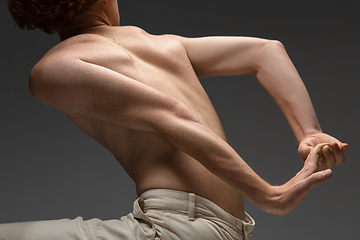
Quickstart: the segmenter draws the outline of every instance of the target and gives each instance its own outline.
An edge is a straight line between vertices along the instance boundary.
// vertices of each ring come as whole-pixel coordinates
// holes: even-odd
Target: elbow
[[[171,114],[176,118],[194,122],[201,123],[201,121],[193,111],[184,103],[180,101],[175,101],[177,102],[173,105],[173,109],[171,110]]]
[[[151,128],[157,132],[161,133],[166,135],[171,134],[177,131],[179,127],[189,126],[189,122],[202,125],[202,121],[184,103],[180,101],[175,100],[165,108],[156,110],[146,115],[151,118],[147,121],[151,126]]]
[[[268,40],[268,44],[273,48],[285,49],[285,47],[282,42],[281,42],[278,40]]]
[[[252,75],[256,76],[258,73],[260,71],[271,61],[276,57],[280,55],[287,54],[284,46],[280,41],[276,40],[260,39],[257,44],[257,49],[256,54],[255,54],[253,59],[254,59],[252,66]]]
[[[261,48],[262,52],[272,51],[270,52],[284,51],[285,49],[285,45],[284,47],[283,43],[278,40],[262,39],[262,40],[259,45],[260,45],[259,47]]]

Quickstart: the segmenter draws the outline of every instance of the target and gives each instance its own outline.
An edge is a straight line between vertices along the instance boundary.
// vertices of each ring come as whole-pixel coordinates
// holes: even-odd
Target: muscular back
[[[42,62],[52,59],[64,57],[74,59],[106,68],[111,70],[181,101],[203,122],[217,135],[226,140],[223,129],[216,113],[206,93],[200,83],[183,45],[177,37],[169,35],[156,36],[150,35],[138,28],[132,27],[121,27],[94,34],[83,34],[67,39],[49,51],[36,67],[41,67]],[[227,211],[240,218],[244,218],[242,196],[234,189],[214,175],[196,160],[176,148],[157,132],[153,131],[135,129],[121,124],[82,114],[64,111],[68,117],[83,131],[113,153],[115,157],[135,182],[138,194],[153,188],[167,188],[192,192],[210,199]]]

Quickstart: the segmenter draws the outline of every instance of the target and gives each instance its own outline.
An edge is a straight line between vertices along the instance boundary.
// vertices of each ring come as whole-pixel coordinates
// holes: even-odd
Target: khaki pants
[[[237,219],[210,201],[194,194],[171,190],[155,189],[143,193],[134,203],[134,211],[118,220],[110,220],[104,221],[97,219],[93,219],[85,221],[80,217],[72,220],[68,219],[45,221],[39,221],[19,223],[0,224],[0,240],[94,240],[156,240],[203,240],[235,239],[246,240],[250,239],[255,223],[251,217],[247,214],[247,222]]]

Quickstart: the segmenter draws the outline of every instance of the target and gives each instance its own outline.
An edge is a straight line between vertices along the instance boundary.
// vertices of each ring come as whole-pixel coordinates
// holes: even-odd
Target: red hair
[[[55,29],[59,27],[68,26],[76,15],[83,12],[87,10],[87,8],[94,4],[98,0],[8,0],[8,7],[10,12],[16,23],[20,28],[33,29],[38,28],[45,32],[50,34],[54,32],[54,28]]]

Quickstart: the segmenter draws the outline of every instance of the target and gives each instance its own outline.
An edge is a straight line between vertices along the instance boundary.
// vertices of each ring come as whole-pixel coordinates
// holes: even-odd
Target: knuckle
[[[345,162],[345,158],[343,157],[341,158],[337,158],[335,162],[336,165],[340,165],[344,163]]]
[[[334,141],[331,145],[330,143],[331,148],[335,150],[336,151],[340,150],[340,149],[339,145],[335,142]]]
[[[326,146],[325,146],[322,151],[323,153],[324,154],[329,156],[329,154],[330,156],[332,152],[330,147]]]

